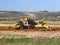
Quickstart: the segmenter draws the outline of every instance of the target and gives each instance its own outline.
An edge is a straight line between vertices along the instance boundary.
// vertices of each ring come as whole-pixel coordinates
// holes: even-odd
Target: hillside
[[[52,12],[44,11],[32,12],[24,12],[12,11],[0,11],[0,19],[12,19],[17,20],[24,17],[29,17],[30,18],[37,19],[50,20],[54,20],[55,21],[56,20],[60,20],[60,12]]]

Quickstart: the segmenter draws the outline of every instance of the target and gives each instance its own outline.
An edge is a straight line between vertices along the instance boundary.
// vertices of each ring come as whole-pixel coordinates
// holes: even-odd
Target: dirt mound
[[[56,31],[60,31],[60,27],[51,27],[51,30]]]
[[[35,29],[16,29],[12,26],[0,26],[0,30],[20,30],[31,31],[41,31],[41,30],[45,31],[45,29],[39,29],[41,28]],[[51,27],[51,29],[47,29],[46,31],[60,31],[60,27]]]

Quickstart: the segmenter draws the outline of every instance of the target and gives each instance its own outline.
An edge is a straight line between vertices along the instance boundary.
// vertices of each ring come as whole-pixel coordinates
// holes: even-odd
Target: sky
[[[41,11],[45,10],[52,11],[60,11],[60,0],[0,0],[0,10],[13,11]]]

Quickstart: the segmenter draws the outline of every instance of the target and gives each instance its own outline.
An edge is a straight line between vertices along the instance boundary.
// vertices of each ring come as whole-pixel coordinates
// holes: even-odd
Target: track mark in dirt
[[[59,38],[60,36],[60,31],[28,31],[30,32],[26,31],[0,31],[0,36],[2,39],[5,35],[5,38],[9,38],[9,37],[12,38],[13,37],[14,38],[56,38],[54,37]],[[18,36],[17,37],[17,35],[18,35]],[[11,36],[11,37],[10,37],[10,36]]]

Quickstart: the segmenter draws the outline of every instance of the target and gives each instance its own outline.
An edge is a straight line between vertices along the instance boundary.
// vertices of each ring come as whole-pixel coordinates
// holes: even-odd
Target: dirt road
[[[0,24],[0,26],[14,26],[14,24]]]

